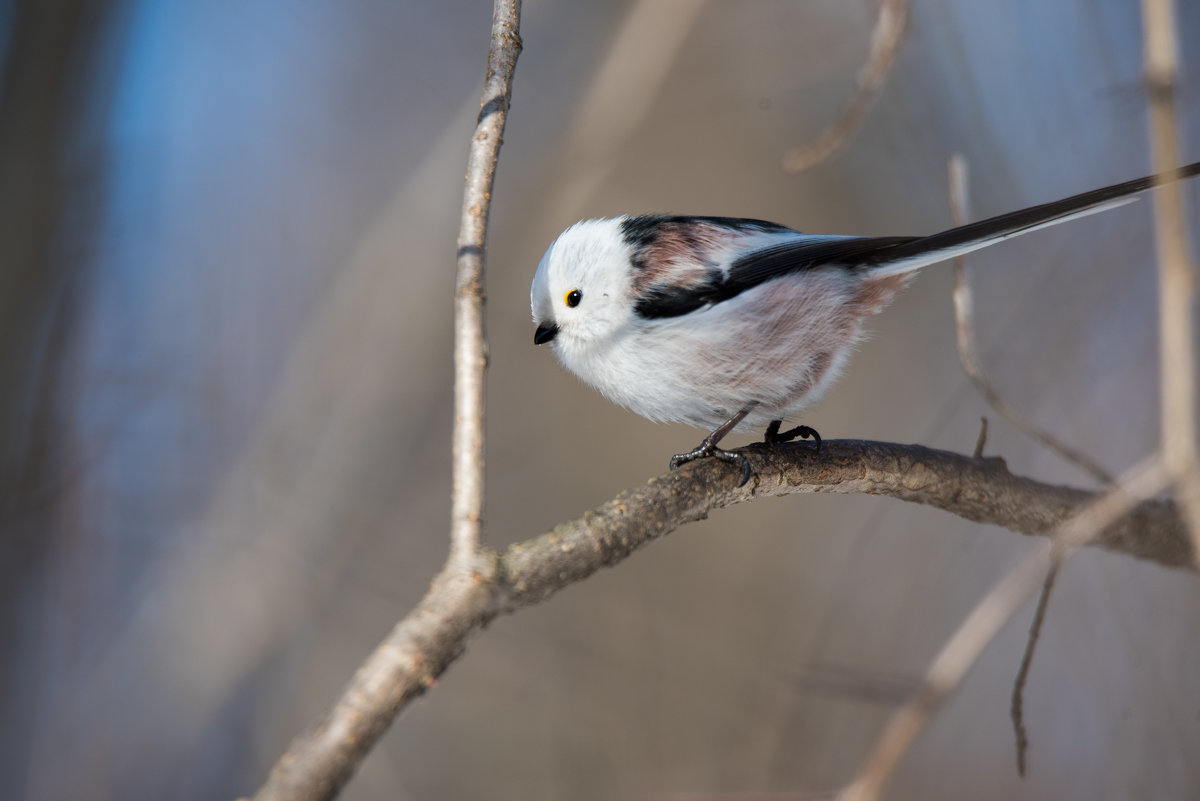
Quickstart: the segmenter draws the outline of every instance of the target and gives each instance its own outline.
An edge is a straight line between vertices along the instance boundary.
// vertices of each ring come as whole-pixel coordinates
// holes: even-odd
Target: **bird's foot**
[[[738,486],[745,485],[749,480],[752,472],[749,460],[742,454],[718,448],[709,437],[694,449],[686,453],[674,455],[670,461],[670,469],[674,470],[684,464],[701,458],[712,457],[741,468],[741,479]]]
[[[779,431],[782,421],[776,420],[770,423],[764,434],[764,443],[769,446],[773,446],[779,443],[791,441],[798,438],[803,439],[810,439],[814,441],[815,451],[819,453],[821,448],[822,438],[816,430],[806,425],[800,425],[783,432]]]

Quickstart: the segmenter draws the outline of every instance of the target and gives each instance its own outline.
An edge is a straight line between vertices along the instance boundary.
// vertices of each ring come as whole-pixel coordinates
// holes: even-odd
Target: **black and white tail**
[[[1137,194],[1149,190],[1159,183],[1200,175],[1200,161],[1179,168],[1160,179],[1156,176],[1143,177],[961,226],[931,236],[908,239],[877,250],[864,260],[874,274],[882,276],[902,274],[974,251],[1023,234],[1134,202]]]

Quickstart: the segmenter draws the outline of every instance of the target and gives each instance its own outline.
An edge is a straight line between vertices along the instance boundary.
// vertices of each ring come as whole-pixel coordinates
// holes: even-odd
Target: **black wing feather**
[[[649,319],[676,317],[731,298],[765,282],[786,274],[826,267],[851,268],[883,259],[892,248],[913,241],[916,237],[814,237],[786,242],[752,251],[734,262],[727,273],[712,268],[703,279],[684,286],[660,284],[649,287],[636,302],[635,310],[639,316]]]
[[[897,246],[913,242],[917,237],[814,237],[810,239],[782,243],[750,252],[732,263],[725,282],[740,292],[781,275],[828,266],[851,268],[888,259],[890,254]]]

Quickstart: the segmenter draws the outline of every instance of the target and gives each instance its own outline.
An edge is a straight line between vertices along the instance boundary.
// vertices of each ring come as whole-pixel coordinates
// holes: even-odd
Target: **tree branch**
[[[519,31],[521,0],[496,0],[483,94],[475,131],[470,144],[458,243],[455,303],[453,470],[450,562],[466,568],[481,542],[484,495],[485,374],[488,359],[484,332],[485,270],[485,245],[494,179],[510,102],[513,76],[522,47]]]
[[[1175,101],[1179,61],[1173,0],[1142,0],[1146,79],[1149,103],[1151,152],[1158,179],[1152,195],[1156,252],[1158,257],[1160,321],[1159,341],[1161,381],[1161,453],[1176,482],[1176,493],[1187,516],[1194,545],[1200,550],[1200,446],[1197,442],[1196,416],[1195,325],[1192,312],[1198,277],[1191,259],[1183,201],[1183,188],[1167,177],[1179,164],[1178,128]]]
[[[444,570],[419,606],[402,621],[366,661],[327,720],[295,742],[276,767],[257,799],[328,799],[335,794],[400,710],[435,684],[437,677],[464,652],[470,638],[497,616],[534,605],[607,566],[615,565],[644,545],[689,522],[704,519],[713,510],[762,497],[821,492],[882,495],[941,508],[966,519],[998,525],[1029,535],[1044,535],[1099,497],[1099,493],[1048,484],[1009,473],[1002,458],[977,458],[915,445],[851,440],[825,441],[818,455],[809,444],[751,445],[740,450],[750,461],[756,475],[747,485],[737,488],[738,471],[714,460],[702,460],[629,490],[542,535],[511,546],[500,554],[483,548],[473,559],[470,571]],[[1177,507],[1171,501],[1145,500],[1094,539],[1092,545],[1172,567],[1194,569],[1190,544]],[[313,770],[313,759],[324,768]]]
[[[1003,458],[977,458],[915,445],[853,440],[824,441],[819,455],[806,443],[786,443],[770,448],[759,443],[739,449],[750,461],[756,477],[742,487],[735,487],[738,471],[714,460],[701,460],[628,491],[541,536],[509,547],[499,559],[506,593],[501,612],[535,603],[605,566],[617,563],[644,544],[690,522],[706,518],[709,512],[758,497],[821,492],[880,495],[933,506],[973,521],[1001,526],[1028,535],[1044,535],[1098,497],[1100,493],[1049,484],[1009,473]],[[1171,567],[1194,569],[1190,543],[1176,504],[1163,499],[1143,502],[1095,538],[1091,545]]]

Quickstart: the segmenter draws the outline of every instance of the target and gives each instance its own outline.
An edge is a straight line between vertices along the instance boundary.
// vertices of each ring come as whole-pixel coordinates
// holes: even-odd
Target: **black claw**
[[[764,434],[764,443],[772,446],[779,443],[793,440],[798,438],[805,439],[810,439],[814,440],[815,451],[819,453],[821,448],[822,438],[816,430],[806,425],[797,426],[781,433],[779,429],[782,421],[777,420],[770,423]]]
[[[711,456],[728,463],[741,466],[742,478],[738,486],[746,485],[752,473],[749,461],[741,454],[717,448],[718,443],[750,413],[758,402],[753,402],[742,409],[704,439],[701,444],[691,451],[683,454],[676,454],[670,461],[670,470],[676,469],[681,465],[694,460]]]
[[[706,442],[689,452],[675,455],[670,459],[670,469],[674,470],[683,464],[703,458],[712,457],[730,464],[740,466],[742,475],[738,487],[743,486],[748,482],[752,474],[751,466],[748,459],[742,454],[718,448]]]

